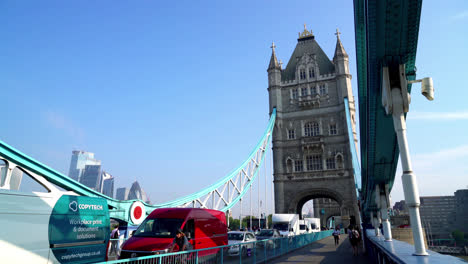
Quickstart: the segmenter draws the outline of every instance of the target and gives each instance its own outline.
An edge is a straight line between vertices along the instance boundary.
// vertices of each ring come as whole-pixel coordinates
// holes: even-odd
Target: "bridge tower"
[[[275,213],[296,213],[301,214],[302,206],[309,200],[319,198],[330,198],[339,204],[338,212],[344,226],[354,223],[359,223],[359,216],[353,172],[350,148],[350,144],[357,144],[357,138],[355,126],[355,105],[352,90],[348,56],[341,42],[338,30],[336,47],[333,62],[329,59],[317,42],[312,32],[306,29],[304,24],[304,31],[300,33],[297,44],[284,70],[276,57],[275,44],[272,45],[272,53],[268,69],[268,86],[270,110],[277,109],[277,116],[273,134],[273,152],[275,209]],[[349,104],[354,142],[349,142],[345,110],[344,98],[348,98]],[[336,215],[337,212],[325,212],[321,210],[325,214],[330,213]],[[325,215],[321,218],[327,219],[332,216]]]

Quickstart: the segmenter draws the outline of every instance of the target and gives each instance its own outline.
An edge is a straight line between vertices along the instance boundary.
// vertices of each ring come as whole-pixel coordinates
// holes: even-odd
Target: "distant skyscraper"
[[[455,225],[453,229],[453,230],[457,230],[457,229],[465,233],[465,237],[467,236],[468,230],[468,224],[467,226],[468,220],[468,189],[464,189],[460,190],[455,191]]]
[[[102,173],[102,188],[101,193],[108,196],[112,198],[114,197],[114,177],[110,174],[104,171]]]
[[[86,165],[81,177],[80,178],[80,182],[88,187],[100,192],[101,192],[101,185],[102,181],[101,176],[102,178],[101,171],[101,165]]]
[[[86,165],[101,165],[101,161],[94,159],[94,153],[82,151],[76,151],[76,150],[72,152],[72,156],[69,171],[69,177],[77,181],[80,181],[81,176],[82,176],[85,169]]]
[[[146,194],[142,188],[141,188],[139,183],[136,180],[132,185],[129,192],[128,199],[128,200],[139,199],[145,202],[150,203],[150,202]]]
[[[122,188],[117,188],[116,193],[116,199],[119,200],[128,200],[129,189],[125,187],[120,187]]]

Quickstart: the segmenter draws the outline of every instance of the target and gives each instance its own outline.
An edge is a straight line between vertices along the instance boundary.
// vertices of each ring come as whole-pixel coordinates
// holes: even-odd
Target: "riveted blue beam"
[[[392,187],[394,182],[399,153],[396,135],[394,131],[392,117],[386,115],[381,102],[381,79],[383,66],[405,64],[407,77],[411,80],[415,78],[415,64],[422,0],[384,0],[380,1],[360,0],[355,0],[354,5],[358,83],[360,130],[362,181],[361,199],[365,217],[371,211],[376,209],[374,192],[376,184],[385,183]],[[408,90],[411,91],[411,85],[408,85]]]

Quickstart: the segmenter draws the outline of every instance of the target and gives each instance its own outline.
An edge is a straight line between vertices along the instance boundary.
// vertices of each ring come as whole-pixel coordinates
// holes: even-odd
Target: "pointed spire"
[[[273,69],[281,69],[281,68],[276,57],[275,50],[276,47],[273,41],[271,48],[272,48],[272,53],[269,65],[268,70]]]
[[[337,36],[337,40],[335,52],[334,57],[335,59],[337,56],[348,57],[348,56],[344,48],[342,42],[341,44],[340,35],[342,33],[340,33],[338,28],[337,27],[335,35]]]

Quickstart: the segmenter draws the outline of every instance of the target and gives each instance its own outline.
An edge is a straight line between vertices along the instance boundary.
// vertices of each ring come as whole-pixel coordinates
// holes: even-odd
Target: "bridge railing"
[[[126,263],[151,264],[171,264],[182,263],[186,264],[233,263],[266,263],[272,259],[332,235],[333,230],[305,234],[294,236],[254,241],[210,248],[195,250],[137,257],[105,262],[100,263],[108,263],[115,264]],[[129,254],[123,250],[120,254]]]
[[[417,256],[412,254],[415,252],[414,246],[408,243],[393,239],[392,241],[386,241],[382,235],[376,236],[374,229],[367,229],[364,235],[366,251],[372,263],[386,264],[391,263],[434,263],[438,264],[447,263],[459,264],[466,263],[464,260],[453,256],[440,254],[434,251],[428,250],[429,256]]]

